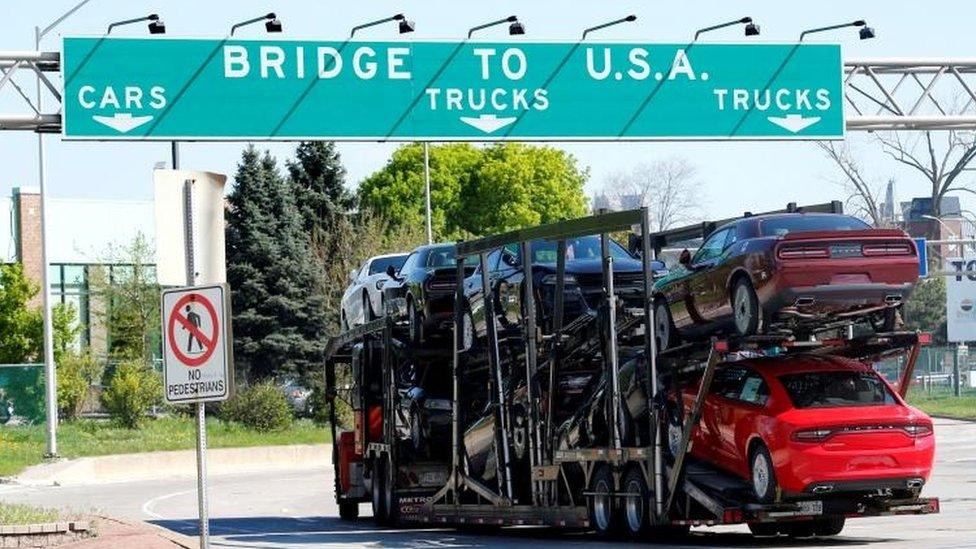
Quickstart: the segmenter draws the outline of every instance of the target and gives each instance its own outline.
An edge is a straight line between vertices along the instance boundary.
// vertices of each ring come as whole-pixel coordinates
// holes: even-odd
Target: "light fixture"
[[[156,13],[145,16],[121,21],[111,23],[108,27],[106,34],[110,34],[115,27],[146,21],[150,21],[148,28],[150,34],[165,34],[165,24]]]
[[[582,32],[581,40],[585,40],[588,33],[594,31],[598,30],[619,24],[627,22],[633,22],[637,20],[637,16],[632,14],[625,17],[602,24],[592,27],[587,28]]]
[[[524,25],[520,22],[518,20],[517,16],[511,14],[511,16],[484,24],[473,27],[469,30],[467,37],[470,39],[475,31],[476,31],[491,27],[505,23],[510,23],[509,28],[509,35],[525,35],[525,30]]]
[[[754,23],[752,18],[747,16],[739,19],[700,29],[696,32],[693,41],[697,41],[698,37],[702,34],[715,30],[739,24],[745,25],[745,36],[758,36],[760,33],[760,27]]]
[[[233,36],[238,28],[253,24],[261,21],[265,21],[265,28],[268,33],[278,33],[282,32],[282,24],[273,11],[268,14],[238,23],[232,26],[230,31],[230,35]]]
[[[398,30],[400,34],[412,32],[415,30],[415,25],[413,21],[407,20],[403,14],[400,13],[393,16],[373,21],[353,27],[350,34],[350,39],[354,36],[358,30],[382,24],[387,22],[394,21],[398,21]]]
[[[873,28],[867,26],[866,21],[862,20],[856,20],[856,21],[806,30],[801,33],[799,40],[802,41],[805,35],[815,33],[849,27],[859,27],[859,38],[862,40],[873,38],[876,36]]]

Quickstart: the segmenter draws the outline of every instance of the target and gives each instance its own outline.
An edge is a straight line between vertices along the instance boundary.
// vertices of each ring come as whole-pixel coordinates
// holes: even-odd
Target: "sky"
[[[762,0],[746,2],[688,0],[678,1],[469,1],[451,0],[343,2],[300,0],[170,1],[92,0],[45,38],[42,50],[60,50],[60,36],[102,34],[109,22],[156,12],[164,19],[169,36],[224,36],[232,23],[274,11],[285,28],[280,38],[332,40],[345,38],[353,25],[402,12],[417,23],[412,40],[462,37],[471,26],[515,13],[526,26],[526,40],[577,39],[582,28],[634,13],[638,21],[601,31],[599,39],[645,42],[688,41],[695,29],[749,15],[762,27],[760,41],[793,42],[802,29],[865,18],[878,34],[874,40],[859,41],[853,28],[817,37],[842,44],[844,57],[974,57],[971,24],[976,18],[976,2],[934,0],[925,3],[872,0],[819,2],[815,11],[792,2]],[[844,198],[836,168],[810,142],[677,142],[601,143],[552,144],[571,152],[590,173],[586,194],[598,191],[612,173],[632,171],[637,165],[674,156],[686,157],[696,168],[697,191],[704,216],[715,218],[782,207],[788,202],[813,203]],[[157,162],[169,160],[169,143],[101,142],[63,142],[53,134],[46,137],[48,190],[55,197],[95,199],[152,199],[151,171]],[[32,50],[34,26],[45,26],[74,5],[76,0],[3,0],[5,14],[0,20],[0,50]],[[0,132],[0,196],[9,196],[12,187],[37,185],[37,138],[32,132]],[[895,177],[899,201],[928,194],[924,180],[880,153],[869,134],[851,132],[849,138],[861,155],[867,174],[879,182]],[[181,167],[233,174],[243,143],[186,143],[181,146]],[[386,163],[396,143],[344,143],[339,145],[351,188]],[[0,89],[0,112],[25,113],[26,108],[9,89]],[[283,161],[293,154],[293,143],[255,143]],[[715,41],[745,41],[740,27],[732,27],[707,36]],[[367,30],[369,39],[397,39],[393,25]],[[145,25],[135,25],[114,30],[112,35],[146,36]],[[506,39],[505,26],[483,32],[483,38]],[[240,30],[241,37],[262,37],[262,25]],[[976,198],[961,195],[965,207],[976,211]]]

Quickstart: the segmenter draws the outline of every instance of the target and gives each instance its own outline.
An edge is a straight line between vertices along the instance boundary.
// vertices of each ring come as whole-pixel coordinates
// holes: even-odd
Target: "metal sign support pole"
[[[209,532],[206,452],[207,448],[205,414],[205,403],[199,401],[196,405],[197,431],[196,457],[197,461],[197,482],[200,548],[209,549]],[[194,181],[188,178],[184,184],[184,231],[186,274],[187,286],[193,286],[196,282],[196,277],[194,257],[194,237],[192,210],[192,194]],[[173,146],[173,169],[178,169],[178,152],[174,141]]]
[[[426,140],[423,144],[424,162],[425,194],[425,206],[426,228],[427,242],[432,245],[433,242],[432,231],[432,223],[430,175],[429,156],[429,144]]]

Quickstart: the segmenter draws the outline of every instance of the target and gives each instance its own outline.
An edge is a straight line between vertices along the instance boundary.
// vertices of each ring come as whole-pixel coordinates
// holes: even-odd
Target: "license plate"
[[[830,256],[833,258],[860,257],[862,254],[861,244],[836,244],[830,246]]]
[[[819,501],[803,501],[798,504],[801,514],[808,515],[818,515],[823,514],[823,502],[818,500]]]

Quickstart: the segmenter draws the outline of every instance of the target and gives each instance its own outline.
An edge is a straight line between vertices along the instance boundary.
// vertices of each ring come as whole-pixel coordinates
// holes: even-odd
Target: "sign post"
[[[64,38],[64,138],[104,140],[276,140],[321,139],[379,141],[725,140],[744,139],[842,139],[844,134],[843,64],[839,45],[806,43],[762,44],[571,42],[332,41],[101,37]]]
[[[162,291],[162,315],[165,400],[173,404],[195,404],[197,421],[197,463],[200,548],[209,549],[209,529],[207,483],[205,402],[225,400],[231,394],[234,381],[229,306],[229,291],[226,283],[195,287],[196,275],[193,249],[194,243],[192,196],[194,181],[188,178],[184,183],[184,222],[186,277],[187,287]]]

